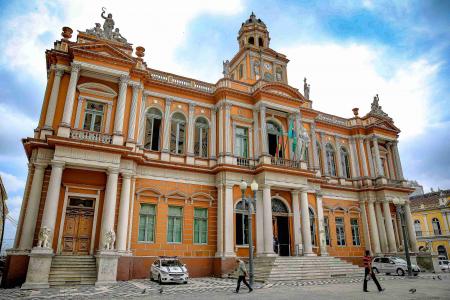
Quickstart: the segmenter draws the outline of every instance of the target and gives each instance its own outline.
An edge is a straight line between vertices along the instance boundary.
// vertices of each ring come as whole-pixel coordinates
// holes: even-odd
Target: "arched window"
[[[335,152],[332,146],[328,143],[326,146],[326,160],[328,171],[330,176],[336,176],[335,154]]]
[[[249,37],[248,39],[248,43],[252,45],[254,45],[254,37]]]
[[[316,246],[316,236],[315,221],[315,217],[313,209],[310,206],[309,208],[310,226],[311,237],[312,245]]]
[[[258,46],[260,47],[264,47],[263,39],[260,37],[258,39]]]
[[[346,148],[342,147],[340,152],[341,158],[341,167],[344,178],[350,178],[350,161],[348,152]]]
[[[196,156],[203,157],[205,158],[208,157],[208,131],[209,127],[208,123],[206,119],[202,117],[201,117],[196,120],[195,127],[195,139],[194,152]]]
[[[171,153],[178,154],[184,154],[185,134],[186,119],[185,118],[183,114],[177,112],[172,115],[171,128],[170,145],[170,149]]]
[[[241,199],[236,205],[235,208],[235,222],[236,226],[235,227],[236,245],[248,245],[248,210],[246,204],[244,208],[244,203]]]
[[[435,235],[440,235],[442,234],[439,220],[437,218],[433,218],[432,221],[433,231]]]
[[[421,227],[420,222],[419,220],[415,220],[414,223],[414,227],[416,234],[416,236],[420,237],[421,235],[422,237],[422,231]]]
[[[271,155],[274,157],[280,157],[282,158],[284,154],[284,147],[282,129],[278,124],[273,121],[269,121],[266,123],[267,129],[267,134],[269,153]]]
[[[161,111],[155,108],[151,108],[146,114],[146,120],[144,148],[149,150],[160,151],[160,131],[161,127],[162,115]]]

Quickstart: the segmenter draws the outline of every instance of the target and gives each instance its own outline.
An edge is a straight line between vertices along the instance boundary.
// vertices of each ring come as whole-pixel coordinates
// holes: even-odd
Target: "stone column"
[[[258,112],[255,108],[253,111],[253,136],[254,144],[253,142],[254,148],[254,159],[258,159],[260,155],[259,138],[259,121]]]
[[[102,214],[102,218],[100,236],[100,242],[99,249],[103,249],[106,241],[106,234],[112,230],[114,232],[114,224],[116,203],[117,193],[118,169],[109,169],[105,192],[103,208]]]
[[[119,78],[119,92],[116,109],[114,122],[113,139],[113,144],[120,145],[123,143],[123,130],[124,116],[126,100],[127,92],[129,77],[124,75]]]
[[[397,222],[397,226],[399,235],[399,245],[404,246],[403,244],[404,240],[403,234],[401,221],[398,213],[395,215],[397,215],[396,222]]]
[[[381,252],[380,246],[380,242],[377,225],[377,219],[375,213],[374,204],[375,200],[369,200],[368,205],[370,225],[370,233],[372,244],[372,249],[375,255],[376,254],[380,254]]]
[[[368,177],[368,170],[367,166],[366,155],[365,153],[363,139],[361,138],[359,138],[359,156],[361,157],[361,161],[363,169],[362,175],[365,177]]]
[[[264,226],[263,224],[264,232],[264,241],[265,255],[274,255],[273,244],[273,238],[272,215],[272,210],[271,191],[271,187],[267,185],[263,185],[263,198]]]
[[[393,161],[392,148],[392,144],[390,143],[389,142],[386,146],[388,152],[387,153],[388,165],[389,175],[390,179],[396,179],[394,165]]]
[[[168,98],[166,98],[165,103],[164,121],[163,134],[163,143],[162,152],[167,153],[169,153],[170,145],[170,122],[171,106],[172,100]]]
[[[78,81],[80,69],[81,69],[81,65],[77,63],[72,63],[71,75],[67,92],[63,115],[58,132],[58,136],[66,137],[70,137],[70,132],[72,113],[73,111],[74,101],[76,90],[76,86]]]
[[[233,200],[233,184],[226,184],[225,187],[224,215],[224,237],[225,245],[224,247],[225,251],[224,256],[235,256],[234,247],[235,243],[234,242],[234,220],[233,215],[234,217]]]
[[[377,178],[379,176],[384,176],[384,172],[383,167],[381,161],[379,150],[378,141],[377,137],[374,137],[373,140],[374,146],[375,162],[377,174]]]
[[[396,251],[395,235],[394,230],[390,208],[389,202],[386,198],[383,202],[383,210],[385,222],[387,237],[388,244],[390,253],[395,253]]]
[[[189,109],[187,129],[188,131],[187,150],[187,155],[193,157],[194,155],[194,122],[195,104],[193,103],[189,103]]]
[[[315,253],[313,252],[312,245],[311,233],[310,220],[309,212],[308,197],[306,190],[302,190],[301,193],[300,210],[301,208],[301,220],[302,234],[303,242],[304,256],[315,256]]]
[[[376,176],[374,164],[372,157],[372,153],[370,143],[370,139],[366,139],[365,142],[366,142],[366,146],[369,165],[370,173],[371,178]]]
[[[136,113],[137,107],[137,102],[139,92],[141,88],[141,86],[136,84],[132,86],[132,99],[130,111],[130,115],[128,127],[128,142],[134,143],[136,142],[135,135],[136,119],[137,111]]]
[[[302,248],[303,248],[301,244],[302,243],[301,238],[301,232],[300,217],[299,196],[299,191],[295,190],[291,192],[292,201],[293,215],[293,224],[294,246],[294,254],[296,255],[300,255],[301,253]]]
[[[228,155],[232,155],[232,148],[231,129],[231,118],[230,113],[232,105],[229,103],[225,103],[225,154]]]
[[[326,236],[324,222],[324,215],[323,210],[322,195],[319,191],[318,193],[317,191],[316,196],[317,213],[318,219],[318,228],[319,234],[320,254],[322,256],[328,256],[326,241]]]
[[[379,235],[380,237],[381,249],[383,253],[388,253],[389,251],[387,241],[386,230],[382,213],[381,206],[379,201],[378,200],[375,204],[376,215],[377,219],[377,223]]]
[[[340,145],[338,136],[335,135],[335,144],[336,150],[335,154],[336,160],[336,165],[337,171],[336,173],[338,177],[343,178],[343,172],[341,158],[341,145]]]
[[[211,126],[210,130],[211,134],[210,135],[211,137],[209,142],[210,154],[211,155],[209,155],[211,159],[216,159],[216,135],[216,111],[218,111],[214,108],[212,108],[211,111]]]
[[[265,244],[264,239],[264,211],[263,196],[263,192],[258,190],[256,194],[256,252],[259,257],[265,253],[265,247],[264,249]]]
[[[325,176],[330,176],[330,172],[328,169],[328,167],[326,155],[326,144],[325,137],[323,132],[320,132],[321,146],[322,150],[321,152],[323,165],[324,173]]]
[[[46,164],[34,163],[34,172],[29,195],[25,212],[19,246],[19,250],[30,250],[33,245],[33,241],[35,230],[41,196],[43,182],[46,166]]]
[[[143,148],[144,146],[145,141],[144,139],[145,135],[146,117],[146,104],[147,94],[146,96],[144,92],[143,94],[141,103],[141,107],[139,115],[140,115],[138,123],[139,124],[138,131],[138,147]]]
[[[411,212],[409,201],[404,205],[405,211],[405,219],[408,231],[409,241],[411,246],[411,250],[416,253],[418,252],[418,249],[416,236],[414,228],[414,222],[412,217]]]
[[[261,137],[262,155],[268,156],[269,155],[268,146],[267,134],[266,117],[266,106],[262,104],[260,106],[260,117],[261,125],[260,123],[261,131]]]
[[[223,242],[224,235],[223,232],[223,214],[224,190],[224,185],[220,183],[217,187],[217,194],[218,192],[217,201],[217,221],[216,226],[217,224],[217,248],[215,256],[219,257],[223,256],[224,251]]]
[[[64,70],[62,69],[56,69],[54,73],[54,79],[51,92],[46,114],[44,129],[51,130],[53,129],[53,123],[56,106],[59,93],[60,84],[61,78],[64,74]]]
[[[15,234],[13,249],[21,249],[19,248],[21,236],[19,235],[20,231],[20,228],[23,228],[23,226],[25,214],[27,202],[25,199],[27,197],[29,190],[30,192],[32,181],[32,177],[31,175],[33,170],[33,166],[32,163],[28,163],[27,166],[28,167],[27,178],[24,189],[20,211],[18,222],[18,225]]]
[[[445,212],[442,213],[444,223],[444,227],[442,231],[444,235],[445,234],[448,234],[450,232],[449,228],[449,224],[447,218],[447,213]]]
[[[401,162],[398,149],[398,142],[394,140],[392,149],[393,147],[394,156],[395,160],[394,160],[396,167],[397,179],[400,180],[404,180],[404,179]]]
[[[222,102],[219,106],[218,104],[218,157],[223,156],[224,152],[224,140],[223,136],[224,132],[224,127],[223,108],[223,104]]]
[[[313,152],[313,168],[317,170],[320,170],[320,165],[318,153],[317,144],[317,140],[315,128],[316,128],[315,123],[312,123],[311,126],[311,148]]]
[[[352,178],[357,178],[361,176],[359,165],[359,162],[357,153],[356,149],[355,138],[351,137],[350,136],[349,143],[349,149],[351,158],[351,162]]]
[[[365,245],[365,249],[371,251],[372,251],[371,243],[370,240],[371,240],[369,230],[367,215],[366,208],[366,202],[365,200],[361,200],[360,202],[361,216],[363,228],[364,237]]]
[[[423,217],[423,222],[425,229],[425,233],[423,235],[427,236],[431,235],[431,233],[429,229],[428,223],[427,214],[424,214]]]
[[[45,227],[50,230],[49,239],[49,247],[52,248],[57,211],[59,199],[61,184],[62,175],[64,167],[64,163],[57,161],[51,161],[52,169],[49,183],[45,202],[43,214],[42,218],[41,229]]]
[[[126,252],[126,248],[128,225],[128,220],[130,204],[130,196],[131,178],[131,174],[126,173],[122,173],[122,186],[120,198],[118,222],[117,231],[117,250],[120,252]]]

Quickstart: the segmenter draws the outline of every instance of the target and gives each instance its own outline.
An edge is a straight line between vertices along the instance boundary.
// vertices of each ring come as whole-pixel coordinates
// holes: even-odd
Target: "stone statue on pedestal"
[[[37,247],[42,248],[49,248],[49,238],[51,231],[50,229],[45,226],[43,226],[40,230],[38,238],[38,243]]]

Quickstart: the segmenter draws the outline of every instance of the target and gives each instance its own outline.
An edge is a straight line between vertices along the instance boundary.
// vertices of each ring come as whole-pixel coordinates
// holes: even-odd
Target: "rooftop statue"
[[[377,93],[376,96],[374,98],[372,103],[371,104],[371,109],[370,113],[373,114],[385,117],[388,117],[388,114],[387,114],[383,111],[381,106],[379,104],[379,97]]]
[[[305,76],[304,81],[304,97],[309,100],[310,92],[310,86],[311,85],[307,84],[307,80]]]
[[[106,39],[122,43],[127,43],[127,40],[123,37],[119,31],[119,27],[114,29],[115,23],[112,17],[112,15],[110,12],[106,17],[105,13],[105,9],[103,6],[101,16],[104,19],[103,30],[100,23],[95,23],[95,27],[90,29],[86,29],[86,33],[104,39]]]

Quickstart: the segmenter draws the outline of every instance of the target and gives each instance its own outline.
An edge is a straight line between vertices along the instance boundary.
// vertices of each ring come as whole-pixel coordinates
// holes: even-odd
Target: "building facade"
[[[411,205],[411,210],[413,217],[418,246],[419,251],[429,251],[437,253],[441,259],[449,259],[450,247],[450,190],[440,190],[436,192],[432,192],[421,195],[410,197]]]
[[[147,277],[151,263],[158,255],[177,255],[189,266],[191,276],[220,275],[229,272],[234,263],[234,256],[248,256],[248,216],[242,205],[239,184],[242,179],[249,183],[255,180],[259,185],[253,212],[254,245],[257,256],[331,255],[356,261],[366,248],[377,254],[396,253],[402,243],[401,232],[392,199],[398,197],[407,198],[412,189],[405,183],[397,145],[399,130],[388,115],[383,112],[376,96],[367,115],[361,117],[355,108],[350,119],[314,110],[309,94],[309,86],[305,80],[303,93],[288,84],[287,56],[269,48],[270,38],[266,25],[253,14],[242,25],[238,34],[238,52],[223,64],[223,77],[214,84],[151,69],[143,59],[145,51],[144,47],[132,47],[114,26],[112,16],[104,17],[105,24],[79,33],[75,41],[71,41],[72,30],[64,26],[62,36],[46,54],[48,78],[39,124],[33,136],[22,140],[30,162],[28,178],[14,248],[9,253],[9,273],[3,280],[4,285],[26,281],[29,286],[44,286],[53,255],[96,255],[100,278],[104,266],[120,280]],[[407,225],[413,251],[417,251],[414,227],[407,203]],[[279,249],[274,249],[274,239],[278,239]],[[34,276],[38,265],[41,276]]]

